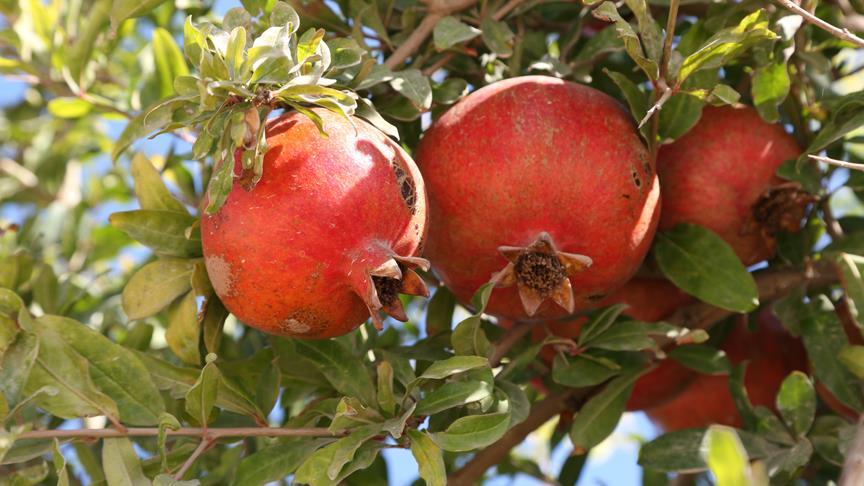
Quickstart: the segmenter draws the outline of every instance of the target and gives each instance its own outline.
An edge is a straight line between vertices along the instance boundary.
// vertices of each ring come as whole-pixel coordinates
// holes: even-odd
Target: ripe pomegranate
[[[698,224],[712,230],[729,243],[744,264],[748,265],[773,257],[775,249],[775,236],[778,231],[799,232],[806,205],[815,200],[796,183],[782,181],[774,174],[783,161],[797,158],[801,151],[794,139],[784,131],[781,125],[767,124],[753,108],[709,107],[704,109],[701,119],[691,131],[673,143],[661,147],[658,154],[657,169],[661,180],[663,200],[660,230],[668,229],[680,223]]]
[[[749,359],[745,379],[745,388],[752,404],[774,408],[776,395],[783,381],[792,371],[807,369],[806,353],[800,340],[788,334],[778,319],[768,310],[762,310],[757,319],[759,329],[754,332],[749,331],[746,322],[740,321],[735,324],[721,346],[733,365]],[[646,411],[649,417],[667,432],[688,428],[704,427],[713,424],[722,424],[737,427],[741,427],[741,420],[730,392],[727,375],[700,375],[680,395],[663,405]]]
[[[529,76],[505,80],[485,87],[462,99],[427,130],[415,154],[429,189],[431,221],[427,254],[434,263],[436,272],[462,303],[467,303],[474,292],[492,277],[499,288],[493,292],[487,311],[493,315],[518,320],[564,316],[596,303],[626,282],[637,269],[649,247],[658,220],[659,184],[647,153],[629,116],[615,100],[591,88],[549,77]]]
[[[227,201],[216,214],[202,216],[202,239],[206,268],[217,294],[229,310],[246,324],[268,333],[301,338],[326,338],[345,334],[370,317],[379,329],[381,325],[380,310],[402,321],[407,319],[397,294],[428,295],[427,287],[412,268],[428,268],[428,262],[416,256],[421,252],[427,221],[426,199],[423,181],[413,161],[399,146],[362,119],[349,120],[322,109],[312,109],[323,121],[327,136],[322,136],[313,121],[294,111],[268,123],[263,178],[249,191],[237,177]]]
[[[661,279],[635,278],[605,300],[601,305],[611,305],[617,303],[625,303],[629,306],[622,314],[634,319],[647,322],[656,322],[671,315],[677,308],[690,302],[691,298],[669,282]],[[683,390],[697,375],[693,372],[670,358],[660,362],[656,368],[644,375],[636,382],[627,406],[627,410],[641,410],[657,406],[670,400]],[[551,321],[536,325],[532,331],[533,339],[538,342],[546,337],[546,333],[565,338],[576,338],[587,319],[582,317],[569,321]],[[552,346],[546,346],[540,352],[542,359],[551,365],[556,352]]]

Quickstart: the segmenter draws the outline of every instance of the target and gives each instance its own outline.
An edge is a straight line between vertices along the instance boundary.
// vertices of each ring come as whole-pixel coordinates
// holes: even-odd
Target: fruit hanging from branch
[[[731,246],[745,265],[772,258],[775,251],[775,236],[780,231],[795,232],[800,230],[807,205],[815,201],[814,197],[802,190],[799,184],[785,181],[775,175],[783,161],[799,158],[801,150],[792,136],[786,133],[781,125],[766,123],[752,107],[705,107],[700,120],[692,130],[672,144],[662,146],[658,154],[657,169],[660,176],[663,198],[660,230],[669,229],[680,223],[698,224],[715,232]]]
[[[470,94],[441,116],[425,134],[417,150],[417,159],[429,189],[431,221],[427,253],[437,274],[462,302],[468,302],[473,292],[492,277],[499,288],[492,293],[487,313],[516,320],[565,316],[596,304],[627,281],[642,262],[656,228],[659,211],[659,185],[647,152],[637,134],[632,120],[615,100],[594,89],[550,77],[528,76],[501,81]]]
[[[219,212],[202,216],[202,242],[208,274],[220,299],[242,322],[268,333],[301,338],[329,338],[347,333],[370,317],[380,329],[382,312],[402,321],[407,319],[398,294],[428,295],[425,284],[413,269],[428,269],[428,261],[419,257],[426,231],[427,205],[423,181],[412,159],[394,142],[362,119],[341,116],[315,107],[312,112],[322,119],[326,137],[309,117],[294,111],[268,123],[263,177],[250,191],[243,187],[242,165],[236,162],[234,186]]]
[[[761,311],[757,319],[758,329],[754,332],[749,331],[746,321],[739,321],[735,323],[721,346],[733,366],[748,360],[744,384],[751,405],[774,408],[775,398],[784,379],[793,371],[803,371],[807,369],[807,356],[801,341],[790,335],[769,309]],[[649,417],[667,432],[718,424],[741,427],[742,421],[730,391],[728,375],[700,375],[680,395],[663,405],[646,411]]]

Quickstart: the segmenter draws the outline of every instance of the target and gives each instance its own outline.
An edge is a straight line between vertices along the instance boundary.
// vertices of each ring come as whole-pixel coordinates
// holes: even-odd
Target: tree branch
[[[864,416],[859,418],[855,436],[850,447],[847,451],[839,482],[839,486],[856,486],[864,484]]]
[[[670,3],[663,48],[659,76],[661,79],[666,80],[668,73],[668,69],[671,58],[672,50],[672,46],[679,5],[679,0],[670,0]]]
[[[333,432],[326,428],[289,428],[267,427],[205,428],[191,428],[185,427],[174,430],[167,430],[167,436],[208,437],[214,440],[230,437],[339,437],[346,434],[340,431]],[[121,430],[115,428],[93,429],[39,430],[28,431],[18,435],[16,440],[37,439],[72,438],[88,438],[145,437],[158,436],[159,428],[128,428]]]
[[[214,440],[208,435],[201,439],[201,441],[198,446],[186,460],[174,476],[174,480],[180,481],[199,456],[212,446]]]
[[[792,0],[776,0],[780,5],[800,16],[807,22],[823,30],[840,39],[854,44],[860,47],[864,47],[864,40],[854,34],[846,28],[839,28],[815,16],[797,4]]]
[[[389,58],[384,61],[383,65],[389,69],[393,69],[400,65],[416,51],[433,31],[435,26],[439,20],[454,12],[468,7],[476,3],[476,0],[429,0],[427,3],[428,9],[428,13],[417,27],[409,36],[393,53]]]
[[[864,171],[864,164],[853,163],[840,160],[834,159],[824,156],[812,155],[808,155],[809,158],[816,161],[825,163],[853,170]]]
[[[583,401],[603,386],[582,389],[567,389],[560,393],[552,395],[537,403],[526,420],[509,430],[501,439],[479,452],[462,468],[449,476],[447,485],[471,485],[477,482],[489,468],[501,462],[511,449],[523,441],[530,433],[550,419],[570,407],[574,400]],[[821,261],[805,269],[790,269],[762,272],[755,274],[760,300],[768,301],[776,299],[784,295],[794,288],[804,285],[816,287],[828,285],[837,281],[837,270],[831,261]],[[665,321],[693,329],[707,329],[734,312],[703,303],[697,303],[680,309]],[[671,345],[674,339],[664,338],[659,340],[661,346]]]
[[[513,326],[505,332],[501,339],[496,343],[493,351],[489,359],[490,367],[494,368],[498,366],[502,359],[514,344],[521,340],[524,336],[530,332],[534,325],[532,323],[520,322],[514,322]]]

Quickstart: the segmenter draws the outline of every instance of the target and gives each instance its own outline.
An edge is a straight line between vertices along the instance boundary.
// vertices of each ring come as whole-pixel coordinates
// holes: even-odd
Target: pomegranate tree
[[[776,394],[787,375],[793,371],[802,371],[807,369],[807,357],[801,341],[788,333],[778,319],[768,310],[762,310],[758,317],[758,329],[754,332],[749,331],[746,321],[737,321],[720,347],[725,352],[733,366],[745,360],[749,361],[745,377],[745,387],[750,402],[754,405],[774,408]],[[650,418],[668,432],[688,428],[704,427],[713,424],[719,424],[740,427],[742,423],[729,388],[729,377],[725,375],[700,375],[678,396],[665,404],[647,411]]]
[[[785,182],[776,176],[776,171],[784,161],[797,158],[801,151],[794,139],[780,125],[766,123],[752,107],[706,107],[699,122],[684,136],[659,150],[657,168],[661,180],[663,200],[660,229],[668,229],[680,223],[698,224],[712,230],[729,243],[744,264],[748,265],[773,257],[775,249],[775,235],[780,231],[794,232],[799,230],[806,206],[814,200],[797,183]]]
[[[324,109],[312,110],[323,120],[326,137],[307,116],[294,112],[271,121],[267,127],[267,149],[263,178],[249,191],[244,186],[239,162],[236,168],[234,187],[225,203],[217,213],[202,217],[202,243],[207,270],[219,299],[243,322],[268,333],[304,338],[326,338],[344,334],[371,317],[380,329],[382,312],[402,321],[408,319],[397,294],[427,295],[426,285],[412,268],[428,269],[428,261],[419,258],[426,229],[426,196],[422,178],[410,157],[395,143],[367,123],[357,118],[347,119]]]
[[[430,231],[426,254],[432,261],[437,274],[462,302],[468,302],[472,294],[492,277],[498,288],[492,293],[487,312],[515,320],[564,316],[599,302],[631,277],[647,252],[658,221],[659,187],[653,166],[629,116],[615,100],[594,89],[551,77],[525,76],[494,83],[468,95],[437,120],[425,134],[417,150],[417,160],[430,191]]]

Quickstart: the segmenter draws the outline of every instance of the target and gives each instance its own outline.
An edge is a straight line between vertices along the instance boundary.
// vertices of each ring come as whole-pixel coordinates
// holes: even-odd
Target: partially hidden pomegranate
[[[628,305],[623,314],[636,320],[647,322],[655,322],[666,318],[681,306],[691,302],[692,298],[667,281],[661,279],[641,278],[634,278],[605,300],[602,305],[624,303]],[[627,405],[627,410],[641,410],[657,406],[668,401],[676,396],[696,377],[696,373],[683,366],[671,359],[664,359],[652,370],[637,380]],[[580,317],[570,321],[550,321],[536,324],[532,330],[532,338],[538,342],[547,337],[547,332],[555,336],[567,338],[577,338],[588,318]],[[551,365],[556,351],[549,345],[540,350],[541,358]]]
[[[380,328],[382,311],[400,320],[407,319],[397,294],[428,295],[427,287],[412,268],[428,268],[428,262],[420,257],[426,229],[427,205],[423,181],[413,161],[400,147],[368,123],[356,118],[349,120],[322,109],[312,109],[324,121],[325,137],[310,119],[294,111],[271,121],[266,128],[268,150],[265,156],[263,178],[250,190],[245,190],[238,176],[226,202],[216,214],[202,216],[202,241],[206,267],[216,293],[230,311],[244,323],[268,333],[301,338],[325,338],[345,334],[370,318]]]
[[[629,116],[615,100],[594,89],[550,77],[528,76],[509,79],[482,88],[462,99],[434,123],[426,132],[415,154],[428,187],[430,200],[430,231],[426,254],[434,263],[436,273],[464,304],[481,285],[493,279],[499,288],[492,292],[487,313],[516,320],[564,316],[597,303],[632,277],[647,252],[657,224],[660,190],[653,166]]]
[[[751,404],[774,408],[775,398],[784,379],[793,371],[805,371],[807,367],[806,353],[800,340],[788,334],[779,320],[768,310],[762,310],[757,318],[758,328],[755,332],[749,331],[745,321],[736,322],[721,346],[733,365],[749,359],[745,377],[745,388]],[[725,375],[700,375],[679,396],[660,406],[646,411],[649,417],[667,432],[690,428],[705,427],[712,424],[719,424],[740,427],[742,423],[729,388],[729,377]]]
[[[660,230],[668,229],[680,223],[698,224],[712,230],[729,243],[744,264],[748,265],[773,257],[775,249],[775,235],[780,231],[799,232],[806,205],[815,200],[796,183],[782,181],[775,174],[779,166],[786,160],[797,158],[801,152],[795,140],[778,124],[766,123],[753,108],[709,107],[704,109],[700,120],[693,129],[673,143],[661,147],[658,154],[657,168],[661,181],[663,202]]]

